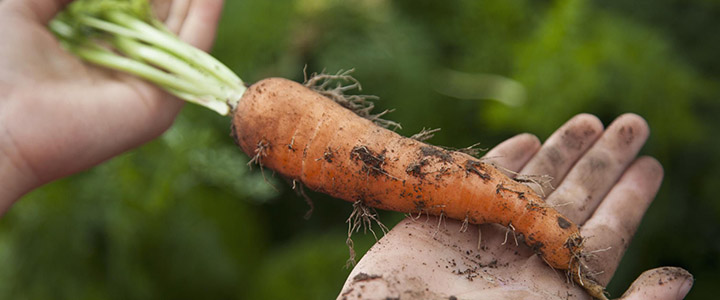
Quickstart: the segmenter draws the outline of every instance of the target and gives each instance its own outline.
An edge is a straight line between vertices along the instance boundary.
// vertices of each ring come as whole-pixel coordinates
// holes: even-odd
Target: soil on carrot
[[[385,149],[378,153],[379,152],[374,151],[363,145],[359,145],[354,147],[350,152],[350,158],[355,161],[362,164],[362,168],[361,171],[365,174],[376,176],[383,175],[387,175],[387,172],[382,168],[385,164]]]
[[[423,171],[423,167],[430,165],[432,161],[448,164],[453,163],[454,159],[449,151],[439,147],[428,145],[420,147],[417,160],[410,163],[406,168],[406,173],[420,179],[424,179],[428,172]],[[431,172],[436,174],[436,179],[439,181],[443,174],[447,174],[451,169],[444,167]]]
[[[571,223],[566,219],[560,216],[558,216],[558,224],[560,228],[565,229],[569,228],[571,225]]]
[[[332,163],[335,156],[335,153],[329,146],[325,152],[324,151],[323,158],[324,160],[329,163]]]
[[[423,179],[425,175],[426,174],[422,172],[422,167],[428,164],[426,163],[429,163],[425,160],[419,160],[421,161],[417,161],[410,163],[406,169],[406,172],[411,175],[418,178]]]
[[[453,162],[453,159],[449,152],[445,150],[432,146],[423,146],[419,148],[421,152],[423,157],[435,157],[439,158],[442,162],[450,163]]]
[[[465,164],[465,169],[467,173],[471,173],[475,174],[485,181],[492,180],[491,176],[488,174],[483,163],[478,161],[468,160]]]

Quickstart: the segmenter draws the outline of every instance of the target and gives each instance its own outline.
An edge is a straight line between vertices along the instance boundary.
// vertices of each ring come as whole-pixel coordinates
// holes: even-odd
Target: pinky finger
[[[693,277],[690,273],[683,269],[675,267],[663,267],[646,271],[638,277],[627,291],[620,299],[623,300],[640,300],[647,299],[670,300],[679,300],[685,297],[693,285]]]

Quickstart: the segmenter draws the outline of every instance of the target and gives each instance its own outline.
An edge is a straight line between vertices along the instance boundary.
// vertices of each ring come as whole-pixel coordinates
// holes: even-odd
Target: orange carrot
[[[273,78],[261,81],[249,88],[234,111],[233,133],[240,147],[263,166],[270,168],[291,179],[299,180],[311,189],[352,202],[360,200],[367,206],[408,213],[425,213],[445,216],[475,224],[496,223],[512,227],[524,237],[524,241],[551,266],[558,269],[570,269],[582,247],[582,239],[575,224],[544,203],[543,199],[527,186],[510,178],[491,165],[463,153],[450,151],[401,136],[358,116],[327,98],[297,83],[283,79]]]
[[[265,79],[247,90],[242,80],[228,68],[211,56],[182,42],[153,18],[149,4],[142,2],[78,0],[48,25],[66,48],[81,58],[104,67],[131,73],[158,85],[178,97],[204,106],[224,115],[233,110],[233,132],[239,145],[258,162],[313,189],[345,200],[362,203],[367,206],[409,213],[426,213],[464,220],[474,224],[498,223],[515,229],[524,239],[550,266],[560,269],[572,269],[577,282],[589,289],[579,275],[579,257],[583,241],[575,224],[544,204],[543,200],[528,187],[504,175],[494,167],[465,154],[449,151],[400,136],[393,132],[377,126],[304,86],[284,79]]]

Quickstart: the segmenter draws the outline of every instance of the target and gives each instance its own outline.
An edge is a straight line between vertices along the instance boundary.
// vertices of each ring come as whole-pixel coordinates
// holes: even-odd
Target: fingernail
[[[694,281],[695,280],[691,277],[690,277],[681,285],[678,291],[678,297],[675,299],[684,299],[687,294],[688,294],[693,285]]]

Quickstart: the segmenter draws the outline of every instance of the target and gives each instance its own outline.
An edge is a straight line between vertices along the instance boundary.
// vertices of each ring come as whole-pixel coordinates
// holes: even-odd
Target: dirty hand
[[[524,134],[511,138],[487,153],[487,160],[507,169],[510,176],[549,175],[554,189],[531,183],[538,192],[545,195],[547,203],[582,227],[582,235],[587,238],[585,248],[589,254],[586,262],[594,278],[604,286],[610,281],[645,211],[657,192],[663,176],[662,166],[652,157],[635,158],[648,136],[649,130],[645,121],[637,115],[627,114],[618,118],[605,130],[597,118],[590,115],[578,115],[561,127],[541,146],[536,136]],[[403,220],[375,245],[361,260],[351,273],[342,290],[339,299],[495,299],[588,299],[589,295],[569,280],[564,271],[553,270],[521,242],[517,245],[512,230],[496,225],[471,226],[465,230],[461,222],[422,216]],[[623,299],[682,299],[692,286],[693,277],[684,269],[667,267],[644,272],[623,295]]]
[[[18,198],[32,189],[50,181],[87,168],[156,137],[169,127],[180,109],[182,103],[148,83],[126,75],[109,72],[86,64],[64,51],[50,32],[46,29],[46,25],[69,0],[2,0],[0,4],[0,93],[0,204],[0,215]],[[175,1],[153,1],[153,5],[159,17],[184,40],[206,50],[211,46],[223,0],[197,0]]]

